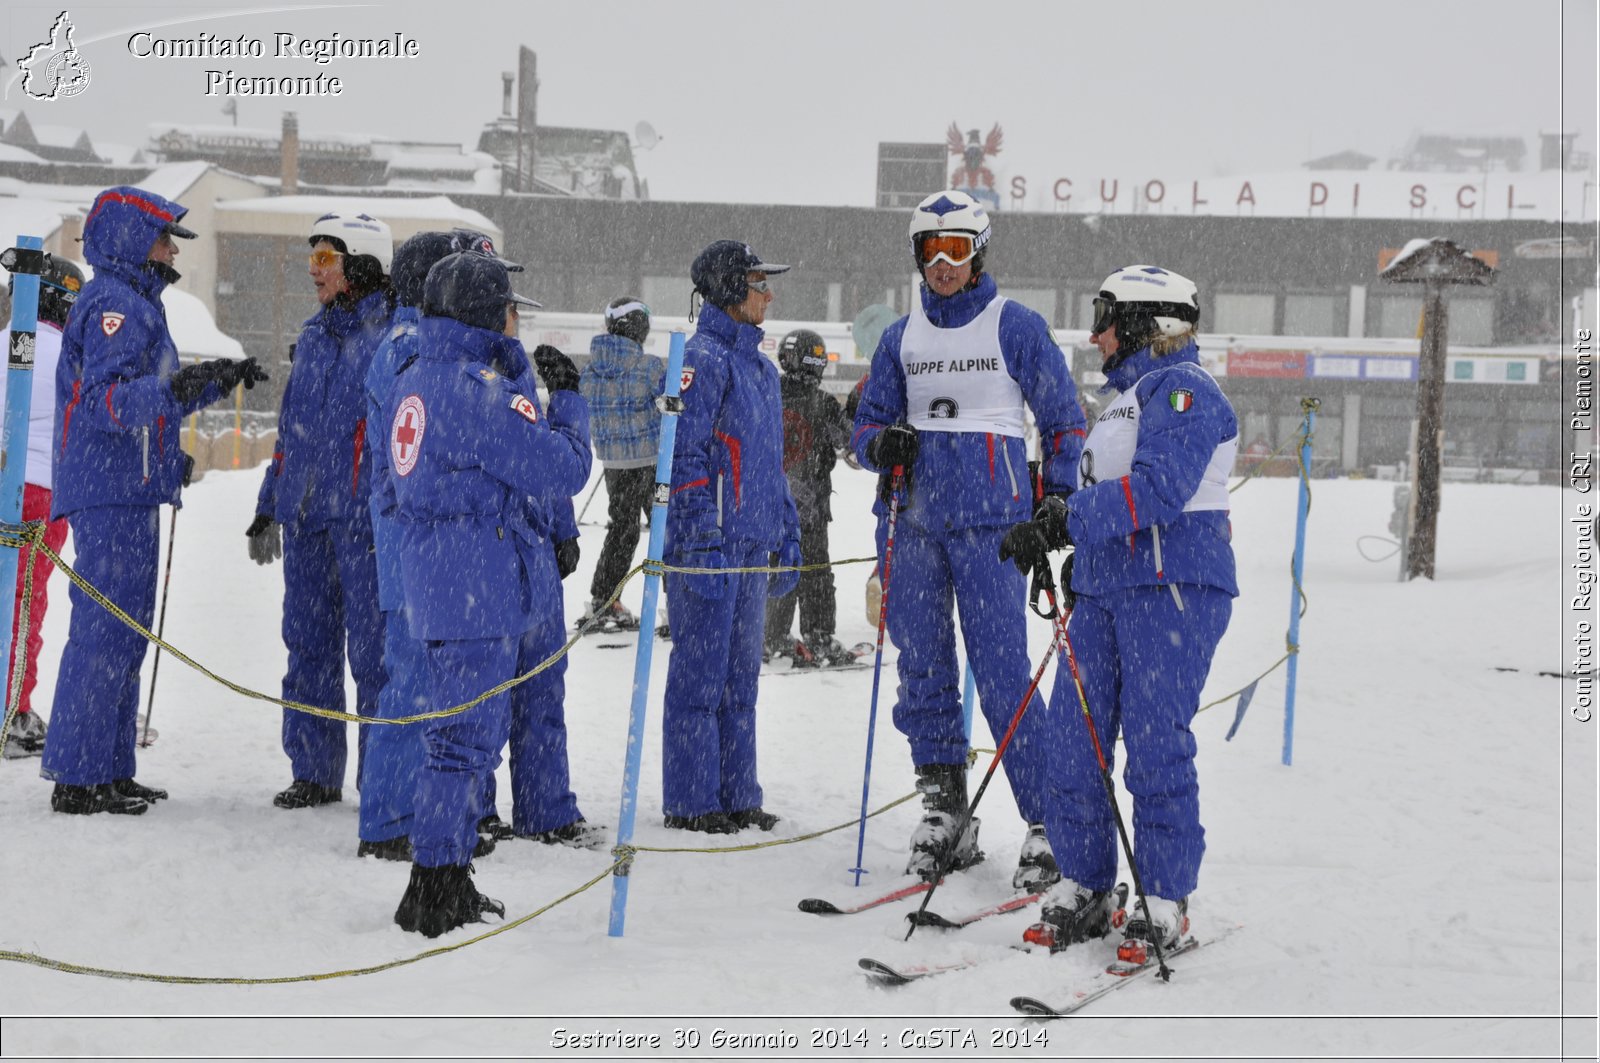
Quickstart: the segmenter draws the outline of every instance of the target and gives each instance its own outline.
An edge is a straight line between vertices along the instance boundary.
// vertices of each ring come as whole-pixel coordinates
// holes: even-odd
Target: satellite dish
[[[646,121],[640,121],[635,128],[635,136],[638,149],[647,151],[653,149],[659,142],[661,138],[651,124]]]

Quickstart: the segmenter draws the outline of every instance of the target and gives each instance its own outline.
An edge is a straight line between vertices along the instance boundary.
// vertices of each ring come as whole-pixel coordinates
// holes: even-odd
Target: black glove
[[[184,464],[184,468],[181,482],[183,487],[187,487],[191,485],[195,464],[195,460],[191,455],[186,452],[181,452]]]
[[[235,362],[236,384],[241,382],[246,390],[251,390],[256,383],[270,380],[269,375],[260,367],[255,358],[251,357]]]
[[[234,361],[229,359],[214,359],[184,366],[174,372],[170,379],[170,386],[174,397],[182,406],[196,401],[213,381],[224,391],[230,389],[236,381]]]
[[[568,577],[577,569],[580,556],[580,545],[577,537],[567,539],[556,542],[554,546],[559,575],[562,580]]]
[[[553,392],[562,390],[577,391],[579,387],[580,374],[571,359],[558,349],[550,345],[539,345],[534,349],[532,357],[537,371],[547,390]]]
[[[269,514],[258,514],[247,529],[248,547],[249,558],[259,565],[271,564],[282,556],[281,527]]]
[[[909,424],[896,423],[882,430],[867,446],[867,458],[875,466],[885,469],[891,469],[896,466],[909,468],[914,462],[919,450],[919,431]]]
[[[1065,548],[1072,544],[1066,528],[1067,504],[1065,499],[1058,495],[1047,495],[1040,503],[1032,520],[1015,525],[1006,533],[999,550],[999,560],[1013,560],[1020,572],[1027,575],[1044,562],[1048,552]]]
[[[1072,588],[1073,567],[1075,556],[1075,551],[1068,553],[1060,570],[1059,594],[1061,608],[1070,613],[1074,607],[1077,597]]]
[[[268,379],[268,375],[252,357],[241,360],[229,359],[214,359],[182,367],[173,374],[170,383],[174,396],[182,405],[197,400],[211,382],[216,382],[224,393],[242,382],[248,391],[254,384]]]

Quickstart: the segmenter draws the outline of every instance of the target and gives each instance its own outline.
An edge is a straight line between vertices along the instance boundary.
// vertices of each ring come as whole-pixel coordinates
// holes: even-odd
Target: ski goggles
[[[1117,300],[1107,293],[1103,293],[1092,301],[1093,316],[1090,331],[1093,336],[1106,331],[1114,325],[1117,314]]]
[[[970,261],[977,252],[976,241],[972,235],[960,232],[929,233],[920,237],[918,243],[919,261],[924,265],[931,265],[941,258],[953,266],[961,266]]]
[[[757,281],[747,281],[748,288],[752,291],[764,294],[772,294],[773,288],[770,279],[765,279]]]
[[[344,257],[342,253],[323,246],[312,251],[309,256],[309,264],[312,269],[328,269]]]

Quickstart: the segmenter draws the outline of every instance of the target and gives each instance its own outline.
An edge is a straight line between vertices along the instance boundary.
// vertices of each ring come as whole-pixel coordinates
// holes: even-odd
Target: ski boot
[[[1097,891],[1089,889],[1068,878],[1061,878],[1050,890],[1042,904],[1039,921],[1024,930],[1023,938],[1026,943],[1047,947],[1053,954],[1075,943],[1106,936],[1120,921],[1122,890]]]
[[[590,633],[615,633],[621,631],[637,631],[640,626],[640,619],[618,601],[606,604],[604,600],[593,601],[577,623],[577,627]]]
[[[1187,899],[1174,900],[1148,895],[1149,912],[1147,917],[1143,904],[1136,900],[1121,929],[1124,939],[1117,951],[1117,958],[1122,964],[1143,965],[1153,958],[1155,951],[1153,945],[1158,943],[1164,951],[1178,946],[1188,932]]]
[[[1061,875],[1055,860],[1051,846],[1042,824],[1030,824],[1020,855],[1018,866],[1013,876],[1013,888],[1026,893],[1037,893],[1046,890],[1061,880]]]
[[[762,831],[771,831],[781,818],[776,815],[765,811],[759,806],[734,812],[728,813],[728,817],[739,831],[753,826]]]
[[[168,792],[162,789],[146,786],[136,782],[132,777],[124,779],[115,780],[112,785],[116,792],[124,797],[141,799],[151,804],[168,798]]]
[[[408,932],[419,932],[430,939],[471,922],[482,922],[485,914],[492,914],[504,919],[504,905],[479,893],[471,882],[471,865],[428,867],[413,864],[410,881],[394,917],[396,924]]]
[[[85,815],[107,812],[112,814],[133,815],[143,814],[149,807],[149,802],[142,797],[125,795],[111,783],[85,786],[71,785],[58,783],[54,787],[51,798],[51,809],[59,813]]]
[[[284,790],[275,795],[272,802],[278,808],[291,810],[308,808],[342,801],[342,791],[340,787],[330,787],[303,780],[295,780]]]
[[[936,880],[942,870],[946,873],[971,867],[985,859],[978,842],[979,819],[972,819],[958,837],[957,830],[967,810],[966,769],[965,764],[945,765],[934,764],[918,766],[916,788],[922,794],[925,811],[911,838],[911,852],[906,871],[931,882]]]
[[[520,836],[545,844],[557,844],[577,849],[594,850],[602,849],[605,844],[605,828],[589,823],[585,818],[581,817],[564,826],[541,832],[525,834]]]
[[[6,737],[3,754],[6,759],[20,759],[42,755],[47,733],[47,726],[45,721],[35,710],[24,713],[18,713],[13,719],[11,728]]]
[[[664,826],[668,829],[686,830],[717,834],[726,834],[735,833],[738,829],[728,815],[720,811],[714,811],[695,816],[683,816],[668,814],[664,816]]]
[[[815,636],[804,640],[797,647],[797,651],[804,654],[809,663],[821,667],[832,667],[854,663],[857,657],[832,636]]]

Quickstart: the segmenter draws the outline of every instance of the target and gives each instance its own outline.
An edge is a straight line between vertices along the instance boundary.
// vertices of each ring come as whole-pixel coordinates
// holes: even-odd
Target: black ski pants
[[[641,535],[640,513],[648,520],[651,512],[655,470],[654,466],[618,469],[606,467],[603,474],[608,498],[609,523],[591,585],[591,601],[602,601],[609,597],[630,569]]]
[[[801,571],[796,590],[782,597],[768,599],[766,609],[766,643],[773,648],[790,648],[790,630],[798,604],[801,638],[808,643],[825,642],[836,632],[835,582],[831,567]],[[829,561],[828,519],[800,522],[800,539],[803,565],[826,565]]]

